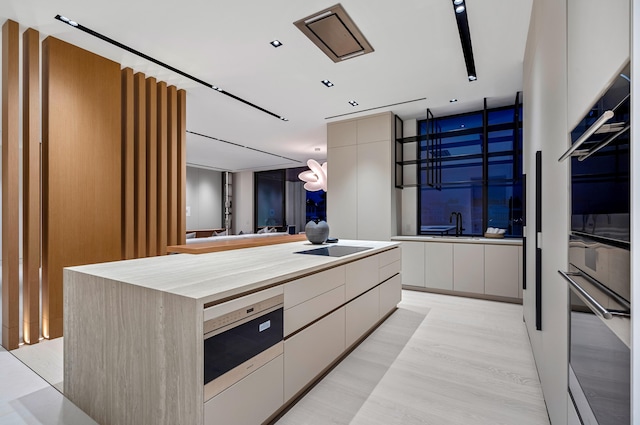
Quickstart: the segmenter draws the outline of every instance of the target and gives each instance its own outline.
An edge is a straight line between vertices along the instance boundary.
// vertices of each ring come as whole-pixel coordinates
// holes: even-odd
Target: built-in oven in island
[[[630,294],[630,155],[630,94],[629,65],[616,76],[611,86],[572,133],[573,145],[561,159],[571,157],[571,231],[569,237],[569,268],[559,272],[569,284],[569,395],[580,421],[585,425],[630,425],[631,406],[630,389],[630,325],[631,321]]]
[[[283,302],[284,296],[281,288],[274,288],[263,291],[206,309],[204,313],[204,403],[283,354]]]

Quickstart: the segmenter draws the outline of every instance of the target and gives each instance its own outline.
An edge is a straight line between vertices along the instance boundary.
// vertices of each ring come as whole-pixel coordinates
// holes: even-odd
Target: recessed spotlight
[[[313,150],[316,152],[322,151],[321,150],[321,148],[317,147]]]
[[[351,106],[356,107],[354,106],[358,106],[358,103],[354,100],[352,100],[348,102]]]
[[[476,81],[477,79],[478,78],[474,75],[469,75],[468,77],[469,81]]]
[[[284,121],[288,121],[288,119],[282,116],[281,115],[280,120]]]
[[[69,23],[70,19],[64,16],[60,16],[60,20],[66,23]]]
[[[465,1],[463,0],[454,0],[453,3],[453,4],[457,6],[462,4]]]
[[[449,102],[451,103],[454,103],[458,101],[457,99],[453,98],[452,100],[451,98]]]
[[[216,86],[212,86],[211,88],[217,91],[222,92],[223,92],[223,89],[220,88]]]
[[[455,8],[455,12],[459,14],[463,12],[464,12],[465,8],[465,6],[464,5],[460,5]]]
[[[270,42],[270,44],[274,47],[276,48],[281,46],[284,44],[278,40],[276,39]]]
[[[326,80],[322,80],[322,83],[327,87],[333,87],[334,85],[331,81],[324,79]]]

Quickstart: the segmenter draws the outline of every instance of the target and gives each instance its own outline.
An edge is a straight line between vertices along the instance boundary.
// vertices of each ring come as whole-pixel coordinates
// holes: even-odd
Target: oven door
[[[248,306],[205,323],[205,331],[213,322],[224,325],[204,334],[204,398],[205,402],[283,353],[283,316],[282,295],[267,301],[274,305],[264,310],[256,311],[256,306]],[[246,316],[239,320],[233,320],[242,316]]]
[[[569,358],[569,393],[583,424],[587,425],[630,425],[630,321],[628,304],[616,297],[611,297],[598,286],[598,282],[573,267],[574,273],[562,273],[570,285],[570,315],[569,319],[570,331]]]

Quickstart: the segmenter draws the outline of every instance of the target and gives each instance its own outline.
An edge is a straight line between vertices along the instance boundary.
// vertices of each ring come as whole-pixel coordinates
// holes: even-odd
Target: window
[[[418,223],[421,234],[429,234],[434,226],[455,225],[455,213],[461,213],[463,235],[483,235],[488,226],[506,229],[505,236],[522,237],[522,124],[522,108],[518,101],[516,105],[438,118],[434,118],[429,110],[427,120],[419,121],[418,128],[421,142],[419,148],[421,164],[418,197],[419,208]],[[450,234],[456,233],[451,229]]]

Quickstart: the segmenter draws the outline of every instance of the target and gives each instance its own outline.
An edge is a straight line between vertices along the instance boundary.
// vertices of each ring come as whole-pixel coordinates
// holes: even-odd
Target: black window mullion
[[[483,155],[482,164],[482,179],[483,183],[482,190],[482,232],[488,227],[488,185],[489,176],[488,163],[488,120],[487,99],[484,97],[483,120],[483,130],[482,151]]]

